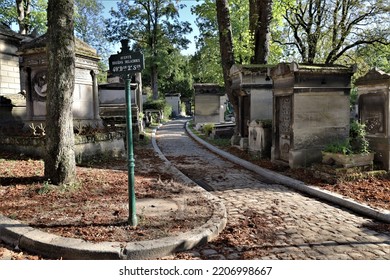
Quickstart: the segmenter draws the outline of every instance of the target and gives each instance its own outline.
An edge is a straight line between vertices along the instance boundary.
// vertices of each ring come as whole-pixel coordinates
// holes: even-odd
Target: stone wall
[[[15,94],[20,92],[20,84],[19,63],[19,59],[17,55],[15,55],[16,47],[7,45],[5,45],[5,42],[0,41],[0,95]]]
[[[19,58],[16,53],[18,49],[19,44],[23,37],[16,33],[6,26],[0,22],[0,95],[13,94],[20,92],[20,85],[19,62]]]

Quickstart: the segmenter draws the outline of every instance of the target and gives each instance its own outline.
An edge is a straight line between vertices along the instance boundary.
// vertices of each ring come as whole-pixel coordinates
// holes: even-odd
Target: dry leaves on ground
[[[267,160],[257,160],[252,158],[246,153],[234,147],[230,147],[228,150],[230,153],[267,169],[272,170],[285,175],[302,181],[308,184],[331,191],[378,209],[390,210],[390,174],[386,174],[381,176],[367,176],[366,178],[362,178],[351,180],[343,180],[335,175],[333,179],[334,183],[330,183],[326,180],[315,176],[315,169],[311,168],[307,168],[291,169],[286,166],[277,165]]]
[[[33,227],[62,236],[78,238],[93,242],[108,241],[129,242],[154,239],[181,233],[202,225],[209,219],[212,213],[210,202],[203,197],[198,189],[176,181],[172,174],[165,172],[164,164],[150,147],[143,146],[135,150],[136,156],[139,160],[136,164],[135,187],[137,201],[157,198],[172,202],[172,209],[168,209],[164,216],[144,213],[142,209],[138,209],[138,227],[132,227],[128,225],[128,177],[126,160],[114,160],[91,162],[89,167],[77,167],[77,183],[72,185],[58,187],[45,180],[43,176],[43,161],[24,158],[15,158],[11,155],[1,154],[0,191],[0,214],[23,222]]]

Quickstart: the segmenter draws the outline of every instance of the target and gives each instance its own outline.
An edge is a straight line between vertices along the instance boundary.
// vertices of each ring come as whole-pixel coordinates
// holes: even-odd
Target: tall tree
[[[0,4],[0,22],[1,22],[9,26],[14,22],[16,21],[17,17],[16,11],[15,2],[14,0],[3,0]]]
[[[193,80],[189,64],[189,57],[181,54],[179,50],[173,49],[166,53],[166,61],[164,69],[160,74],[160,80],[159,87],[162,92],[167,93],[180,93],[182,97],[192,98],[193,92]]]
[[[271,39],[271,31],[272,29],[272,37],[280,36],[281,15],[284,10],[281,6],[278,0],[272,5],[274,1],[268,0],[237,0],[235,1],[229,1],[229,8],[235,59],[236,63],[244,64],[255,63],[274,63],[280,60],[282,53],[282,49],[278,44],[274,44]],[[196,23],[199,30],[199,34],[196,38],[197,51],[191,62],[193,66],[193,75],[196,82],[223,82],[220,58],[218,30],[218,26],[215,5],[215,0],[205,0],[192,8],[192,13],[196,15]],[[271,24],[275,28],[271,29]],[[252,9],[249,8],[251,3]]]
[[[303,62],[312,63],[320,63],[333,64],[343,56],[347,54],[358,46],[367,45],[388,45],[390,30],[388,22],[389,18],[388,0],[297,0],[295,4],[289,6],[284,17],[289,28],[286,34],[292,36],[285,36],[291,40],[281,42],[283,44],[293,46],[297,49]]]
[[[227,95],[230,102],[233,106],[236,116],[238,116],[238,96],[234,95],[232,89],[231,90],[232,82],[230,75],[230,68],[234,65],[235,61],[234,56],[234,51],[230,18],[229,5],[227,0],[216,0],[217,19],[218,23],[219,37],[220,46],[221,62],[223,73],[225,89]]]
[[[101,59],[98,63],[99,65],[99,73],[97,77],[99,82],[106,82],[107,78],[107,64],[109,56],[112,52],[112,44],[108,42],[104,35],[105,29],[105,24],[103,14],[104,7],[99,0],[75,0],[75,15],[74,22],[75,28],[75,35],[80,39],[96,49]]]
[[[59,185],[72,183],[75,179],[75,161],[74,144],[73,123],[72,106],[74,86],[75,66],[75,53],[74,24],[74,0],[49,0],[47,12],[48,19],[47,46],[48,70],[48,82],[46,106],[47,115],[46,118],[46,147],[45,168],[45,176],[54,184]]]
[[[108,44],[107,40],[104,35],[105,27],[104,19],[102,13],[104,7],[99,0],[75,0],[75,19],[74,17],[75,25],[75,35],[80,39],[96,49],[98,53],[102,56],[102,60],[107,61],[111,46]]]
[[[270,47],[271,32],[272,10],[272,0],[249,0],[249,29],[253,35],[254,51],[254,55],[251,63],[258,64],[267,64],[269,55]]]
[[[46,31],[46,23],[47,21],[46,16],[47,0],[3,0],[0,4],[0,21],[10,26],[15,23],[18,27],[18,32],[22,34],[28,34],[32,32],[36,33],[37,35],[42,34]]]
[[[158,98],[158,79],[160,67],[164,61],[163,57],[167,50],[174,48],[182,49],[187,47],[189,40],[184,36],[192,31],[190,24],[179,20],[179,11],[184,5],[175,5],[175,1],[167,0],[139,0],[129,1],[123,0],[117,4],[119,10],[110,10],[111,18],[106,21],[107,28],[106,33],[108,39],[114,42],[118,42],[122,39],[130,39],[134,44],[134,48],[141,48],[145,53],[146,72],[150,75],[150,83],[152,88],[154,100]]]
[[[14,0],[16,1],[17,13],[17,18],[19,26],[19,33],[22,34],[28,34],[30,27],[30,22],[29,24],[31,9],[31,0]]]
[[[215,2],[214,0],[205,0],[205,1],[192,7],[191,11],[196,17],[196,24],[199,30],[199,35],[195,38],[197,51],[191,58],[191,67],[195,83],[214,83],[223,84],[223,74],[221,66],[220,49],[218,33],[218,27]]]

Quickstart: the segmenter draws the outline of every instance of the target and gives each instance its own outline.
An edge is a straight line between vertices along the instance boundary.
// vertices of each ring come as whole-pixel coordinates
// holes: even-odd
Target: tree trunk
[[[75,161],[74,144],[73,121],[72,108],[74,85],[75,63],[75,43],[73,31],[74,21],[73,17],[74,9],[74,0],[49,0],[47,12],[48,19],[47,46],[48,70],[48,82],[46,106],[47,113],[46,120],[46,148],[47,154],[45,158],[45,177],[49,179],[55,185],[68,184],[74,182],[75,176]]]
[[[153,98],[153,100],[157,100],[159,98],[158,87],[158,66],[153,61],[153,64],[151,68],[151,83]],[[156,59],[155,57],[154,59]]]
[[[271,36],[270,28],[272,17],[272,8],[273,0],[249,0],[250,14],[250,20],[249,27],[254,37],[254,56],[252,60],[252,64],[267,64],[268,61],[269,51],[270,36]]]
[[[231,88],[232,82],[230,76],[230,69],[233,65],[235,61],[234,59],[234,55],[231,24],[228,1],[226,0],[216,0],[217,19],[218,23],[221,60],[223,71],[225,90],[227,94],[228,98],[234,109],[236,121],[236,131],[237,131],[239,112],[238,96],[234,94]]]
[[[30,25],[28,21],[29,21],[31,9],[31,0],[15,0],[16,4],[17,12],[17,17],[19,28],[19,33],[24,35],[29,33]]]

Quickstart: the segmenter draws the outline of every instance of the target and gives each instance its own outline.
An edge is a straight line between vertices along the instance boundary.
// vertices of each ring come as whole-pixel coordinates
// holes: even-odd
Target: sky
[[[180,0],[179,2],[186,5],[187,6],[179,11],[180,18],[182,21],[186,21],[190,22],[192,29],[193,27],[193,31],[192,33],[188,35],[188,38],[191,42],[188,49],[182,51],[182,54],[187,55],[191,55],[195,53],[196,49],[194,37],[198,35],[199,31],[195,23],[195,16],[191,14],[191,6],[196,5],[198,2],[195,0]],[[111,8],[112,8],[116,9],[117,5],[117,2],[120,2],[120,0],[100,0],[100,2],[104,5],[105,9],[104,14],[105,17],[109,17],[109,12]],[[115,52],[120,51],[120,44],[119,42],[116,46],[115,44],[113,51]]]

